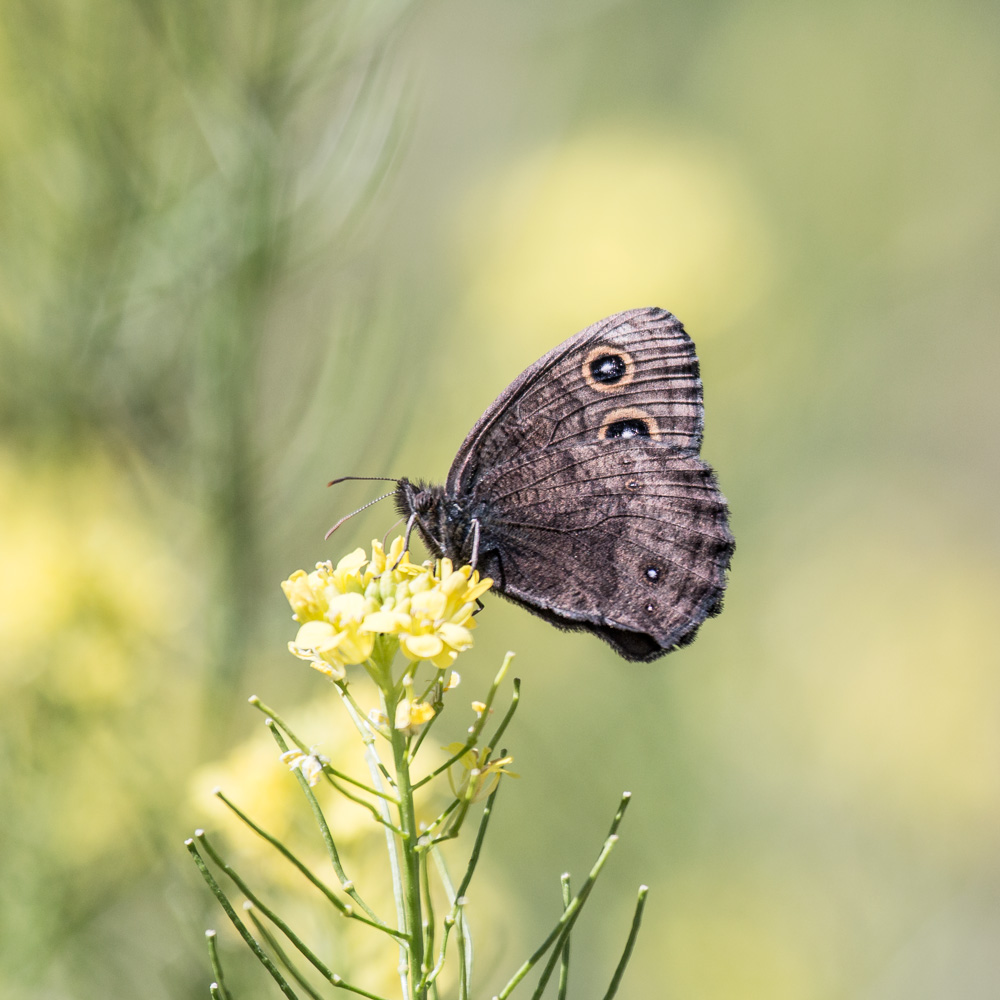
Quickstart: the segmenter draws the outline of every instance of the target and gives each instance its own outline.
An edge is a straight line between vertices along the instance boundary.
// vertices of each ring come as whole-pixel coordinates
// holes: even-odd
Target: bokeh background
[[[207,996],[203,927],[223,925],[180,844],[196,825],[225,828],[198,787],[205,768],[226,767],[266,804],[275,761],[237,753],[260,723],[246,696],[308,714],[326,691],[284,648],[293,628],[278,581],[381,535],[395,517],[387,502],[363,513],[324,544],[322,532],[380,484],[323,485],[336,474],[443,476],[468,427],[510,379],[553,344],[607,313],[654,303],[677,313],[697,341],[708,403],[705,448],[731,504],[738,546],[726,609],[689,648],[653,665],[627,665],[588,637],[560,634],[515,608],[490,600],[462,685],[475,698],[511,647],[524,700],[509,740],[522,778],[504,790],[482,873],[480,996],[491,995],[559,912],[558,873],[585,874],[623,788],[636,797],[574,952],[577,996],[600,996],[618,958],[637,884],[653,887],[623,997],[914,1000],[1000,994],[1000,704],[997,423],[1000,416],[1000,9],[968,0],[773,3],[447,0],[406,6],[396,0],[213,2],[4,0],[0,47],[0,997]],[[338,741],[310,722],[317,743]]]

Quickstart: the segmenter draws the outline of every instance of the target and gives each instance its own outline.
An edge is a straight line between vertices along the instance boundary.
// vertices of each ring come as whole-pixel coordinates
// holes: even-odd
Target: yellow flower
[[[512,756],[479,761],[487,757],[489,747],[482,751],[476,748],[471,748],[462,755],[456,763],[462,767],[464,773],[457,786],[450,768],[448,774],[452,790],[458,799],[469,795],[473,801],[478,801],[493,790],[501,775],[517,778],[520,776],[506,768],[513,760]],[[445,747],[445,751],[452,755],[460,751],[465,744],[455,742]]]
[[[396,582],[408,577],[415,576],[421,572],[422,567],[410,561],[409,553],[403,551],[404,540],[402,536],[397,536],[391,544],[389,550],[385,551],[381,543],[373,539],[372,548],[372,557],[367,571],[369,579],[383,576],[389,570],[391,579]]]
[[[493,584],[489,578],[480,581],[477,573],[468,565],[454,571],[450,560],[442,558],[433,570],[429,569],[410,583],[411,596],[408,602],[402,602],[398,608],[395,631],[398,636],[403,653],[411,660],[427,660],[440,670],[451,666],[459,653],[472,646],[473,615],[476,599]]]
[[[374,635],[360,630],[371,602],[359,593],[343,593],[330,598],[324,621],[307,621],[299,630],[294,642],[289,644],[289,649],[294,655],[310,661],[319,670],[338,680],[343,678],[345,665],[363,663],[371,654],[374,643]]]
[[[394,728],[412,734],[416,731],[418,727],[431,720],[435,714],[434,708],[428,703],[415,699],[401,701],[397,706],[395,714]]]
[[[323,619],[326,609],[326,603],[323,597],[323,591],[319,572],[323,564],[319,564],[315,573],[307,575],[304,570],[298,570],[287,580],[282,582],[281,586],[293,610],[294,618],[301,622]]]
[[[365,662],[372,654],[376,635],[394,636],[407,659],[415,661],[428,660],[441,670],[451,665],[459,653],[472,645],[473,613],[476,601],[493,583],[466,566],[456,570],[449,559],[418,565],[411,562],[399,536],[386,551],[378,541],[373,541],[370,559],[360,547],[342,558],[335,567],[331,562],[319,563],[311,574],[298,570],[281,584],[301,628],[290,650],[336,680],[344,679],[344,666]]]

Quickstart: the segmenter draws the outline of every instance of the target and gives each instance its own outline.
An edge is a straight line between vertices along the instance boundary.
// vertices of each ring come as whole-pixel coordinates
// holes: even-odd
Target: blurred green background
[[[0,993],[2,998],[183,997],[208,995],[202,928],[223,925],[180,844],[197,824],[218,826],[193,777],[260,727],[249,693],[280,707],[309,705],[322,682],[283,650],[293,630],[279,580],[382,534],[395,517],[386,502],[321,541],[332,521],[377,493],[365,483],[324,490],[327,478],[353,473],[442,478],[467,429],[506,383],[553,344],[608,313],[654,303],[677,313],[697,342],[708,403],[705,448],[731,504],[738,546],[726,610],[689,648],[653,665],[625,665],[594,639],[562,634],[501,601],[489,601],[461,689],[476,698],[510,647],[525,686],[510,740],[520,781],[506,786],[491,835],[478,910],[482,997],[504,980],[559,912],[558,873],[589,868],[622,788],[636,793],[622,840],[576,940],[573,996],[601,996],[622,945],[637,883],[652,885],[645,925],[620,997],[797,999],[993,998],[1000,993],[1000,745],[998,449],[1000,350],[1000,9],[968,0],[847,2],[435,2],[4,0],[0,37]]]

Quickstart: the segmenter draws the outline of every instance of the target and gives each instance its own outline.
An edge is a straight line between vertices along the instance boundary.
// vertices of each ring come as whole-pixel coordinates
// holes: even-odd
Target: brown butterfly
[[[593,632],[629,661],[649,661],[692,641],[702,621],[720,612],[734,540],[728,525],[728,508],[711,469],[699,456],[703,427],[702,385],[694,345],[675,316],[658,308],[625,311],[600,321],[565,341],[523,372],[486,411],[462,444],[443,487],[399,479],[395,495],[398,509],[418,530],[431,553],[474,566],[495,580],[494,590],[561,628]]]

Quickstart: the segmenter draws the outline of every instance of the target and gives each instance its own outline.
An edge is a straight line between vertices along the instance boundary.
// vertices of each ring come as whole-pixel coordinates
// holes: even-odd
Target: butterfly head
[[[443,488],[420,482],[412,482],[405,478],[398,480],[395,501],[398,512],[404,517],[412,519],[426,545],[435,557],[455,555],[449,542],[451,534],[448,511]]]

